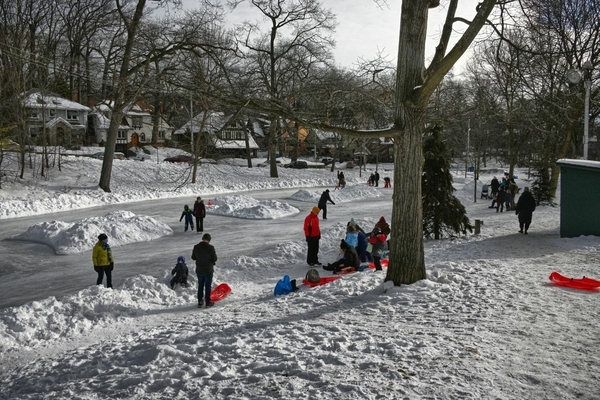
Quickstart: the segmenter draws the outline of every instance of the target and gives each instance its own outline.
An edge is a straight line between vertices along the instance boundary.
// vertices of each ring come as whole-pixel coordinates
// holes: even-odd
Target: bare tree
[[[293,78],[322,63],[331,57],[330,51],[333,41],[330,36],[335,27],[335,16],[328,10],[323,8],[317,0],[250,0],[251,4],[260,12],[269,23],[268,30],[263,33],[257,23],[249,23],[239,28],[239,40],[247,50],[247,55],[252,61],[252,71],[262,88],[262,92],[269,102],[264,108],[274,110],[280,107],[282,103],[293,103],[294,94],[290,89]],[[270,113],[269,142],[270,176],[278,177],[276,159],[277,138],[280,115],[276,113]]]

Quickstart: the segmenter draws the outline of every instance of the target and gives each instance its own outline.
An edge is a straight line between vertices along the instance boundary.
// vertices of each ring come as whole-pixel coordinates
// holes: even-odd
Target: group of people
[[[311,267],[322,267],[326,270],[338,273],[347,268],[351,268],[358,269],[361,263],[373,262],[376,270],[382,270],[380,261],[386,246],[390,229],[389,225],[383,216],[379,220],[371,232],[367,233],[357,224],[353,218],[348,222],[345,238],[341,240],[340,247],[340,252],[342,255],[336,262],[328,264],[325,267],[319,260],[319,244],[321,237],[320,223],[318,216],[322,209],[326,213],[326,199],[323,203],[313,207],[311,211],[304,221],[304,233],[308,248],[306,262]],[[325,199],[329,198],[329,192],[327,189],[320,198]],[[327,219],[324,215],[322,219]]]
[[[345,176],[342,170],[337,172],[338,185],[336,186],[335,186],[334,190],[338,190],[343,189],[346,185]]]
[[[507,211],[515,208],[515,200],[516,194],[518,194],[520,189],[516,183],[514,177],[509,177],[507,176],[503,177],[501,182],[494,176],[490,184],[491,190],[491,195],[493,200],[491,206],[488,208],[496,208],[496,212],[503,212],[505,207]]]
[[[206,210],[204,202],[201,197],[197,197],[193,209],[190,209],[188,205],[184,205],[184,209],[179,220],[180,222],[185,219],[184,231],[187,232],[189,226],[193,232],[194,229],[194,222],[193,217],[195,217],[196,223],[197,232],[199,233],[204,232],[203,221],[206,216]]]
[[[489,208],[495,208],[497,212],[503,212],[505,206],[507,211],[514,209],[519,221],[519,233],[528,234],[528,230],[532,221],[532,215],[536,207],[536,202],[528,187],[524,187],[523,192],[516,203],[515,199],[520,190],[514,179],[507,176],[503,177],[501,182],[494,176],[490,184],[491,189],[492,203]]]
[[[373,186],[378,187],[380,176],[377,170],[375,172],[370,174],[367,184],[369,185],[367,186]]]

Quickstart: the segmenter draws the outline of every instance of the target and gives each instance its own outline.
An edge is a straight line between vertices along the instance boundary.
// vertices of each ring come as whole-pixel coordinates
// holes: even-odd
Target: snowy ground
[[[427,279],[407,287],[384,286],[382,273],[371,271],[351,274],[327,285],[274,298],[273,287],[285,274],[301,279],[307,270],[302,221],[326,187],[337,205],[328,205],[328,221],[322,221],[321,262],[333,261],[350,217],[369,230],[381,215],[391,219],[391,190],[364,186],[365,172],[345,171],[349,187],[334,192],[335,174],[326,169],[280,170],[281,179],[268,178],[268,168],[246,168],[227,165],[202,165],[197,185],[178,186],[177,180],[188,172],[184,165],[116,160],[110,195],[97,190],[100,161],[73,156],[48,178],[5,181],[0,192],[0,253],[9,257],[0,257],[0,399],[280,399],[291,398],[314,399],[598,399],[596,386],[600,378],[598,293],[559,288],[548,284],[550,272],[600,278],[600,242],[597,237],[559,238],[559,208],[538,207],[528,236],[518,234],[517,219],[513,212],[496,213],[484,199],[473,203],[473,176],[455,175],[456,194],[466,206],[470,218],[484,220],[481,234],[450,240],[426,241]],[[188,257],[201,236],[184,230],[179,218],[184,204],[191,205],[197,195],[211,201],[204,229],[212,234],[218,257],[215,282],[229,282],[234,292],[211,309],[196,309],[196,280],[192,276],[190,289],[169,289],[170,272],[178,255]],[[99,231],[107,232],[116,259],[113,291],[93,285],[96,276],[91,266],[91,248]],[[526,172],[520,170],[518,184],[526,186]],[[477,187],[499,172],[490,170]]]

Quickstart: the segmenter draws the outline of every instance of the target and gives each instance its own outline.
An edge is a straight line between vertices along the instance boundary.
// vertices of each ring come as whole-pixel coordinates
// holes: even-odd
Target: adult
[[[94,268],[98,275],[96,285],[102,285],[104,275],[106,275],[107,288],[112,288],[112,272],[114,268],[114,261],[111,249],[108,243],[108,238],[106,234],[103,233],[98,236],[98,241],[93,248],[92,257]]]
[[[536,206],[536,202],[528,187],[524,187],[523,192],[520,196],[516,206],[516,210],[515,212],[518,216],[519,224],[520,228],[519,233],[527,234],[530,225],[532,220],[532,214],[535,210]]]
[[[343,172],[344,171],[338,171],[337,174],[338,182],[338,186],[337,184],[336,189],[343,189],[345,186],[346,185],[345,176]]]
[[[322,210],[323,212],[323,220],[327,219],[327,202],[329,202],[334,205],[336,204],[332,201],[332,200],[329,193],[330,193],[328,189],[326,189],[322,194],[319,200],[318,204],[318,208]]]
[[[307,262],[309,266],[319,266],[323,265],[318,261],[319,243],[321,234],[318,215],[320,211],[320,207],[314,206],[304,221],[304,232],[308,246],[307,257]]]
[[[505,187],[501,184],[499,188],[499,190],[495,200],[496,200],[496,212],[501,211],[499,212],[503,212],[504,207],[506,199],[506,194]]]
[[[196,269],[195,269],[198,281],[198,308],[201,308],[204,304],[208,307],[211,307],[215,304],[211,300],[210,296],[212,287],[212,283],[214,271],[214,266],[217,260],[217,256],[214,246],[210,244],[211,240],[211,236],[209,233],[205,233],[202,237],[202,241],[194,246],[191,258],[196,261]]]
[[[498,192],[498,191],[500,184],[500,183],[495,175],[490,183],[491,189],[491,195],[493,199]]]
[[[374,176],[374,178],[375,186],[378,187],[378,183],[380,179],[380,176],[377,170],[376,169]]]
[[[197,232],[199,233],[203,232],[203,219],[205,218],[206,214],[206,209],[203,201],[201,197],[197,197],[195,204],[194,202],[193,214],[195,215]]]

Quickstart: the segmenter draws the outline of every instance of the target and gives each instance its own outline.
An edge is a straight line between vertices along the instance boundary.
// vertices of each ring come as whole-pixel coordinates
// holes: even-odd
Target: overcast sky
[[[400,1],[387,0],[387,5],[378,6],[376,0],[327,0],[324,4],[336,14],[338,24],[335,35],[336,45],[334,52],[336,63],[340,65],[349,67],[360,58],[368,60],[376,57],[379,52],[395,64],[397,53],[400,16]],[[438,42],[446,11],[447,0],[442,0],[440,7],[430,10],[427,46],[427,55],[431,56]],[[246,20],[255,21],[260,18],[259,13],[255,12],[247,1],[230,14],[229,20],[232,25]],[[478,0],[462,0],[457,11],[457,15],[472,20]],[[197,0],[184,0],[185,8],[193,8]],[[454,29],[464,29],[465,25],[456,25]],[[460,64],[464,64],[464,58]]]

